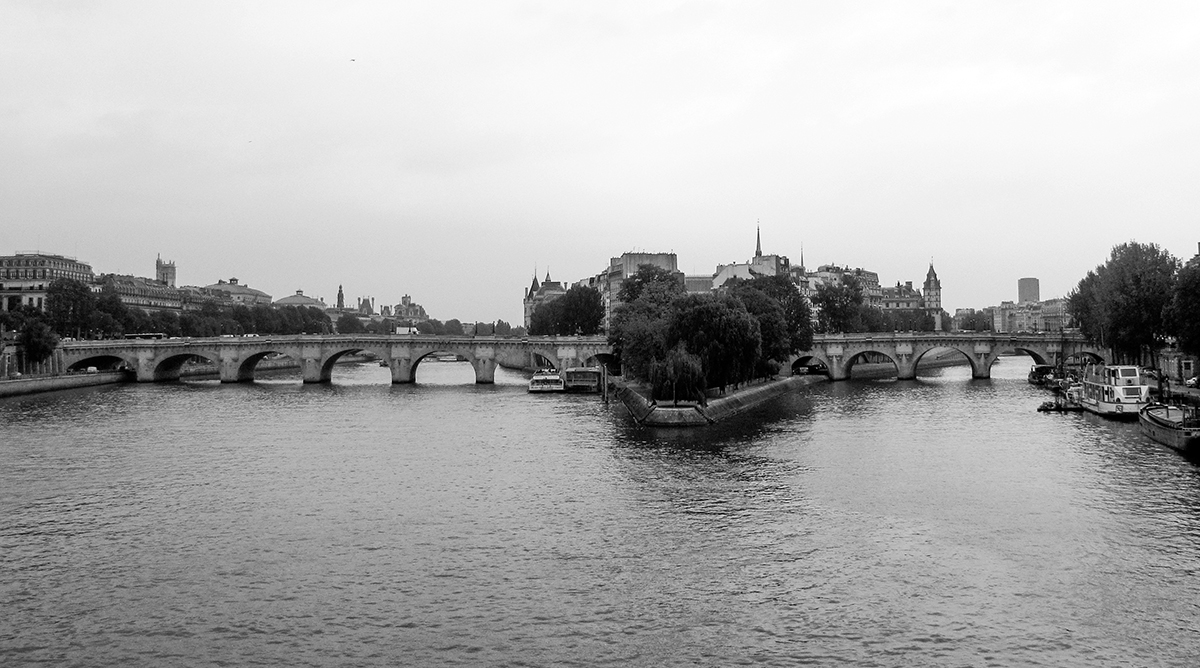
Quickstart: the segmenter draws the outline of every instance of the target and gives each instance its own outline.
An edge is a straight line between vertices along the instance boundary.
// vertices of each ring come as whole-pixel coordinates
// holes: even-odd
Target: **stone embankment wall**
[[[617,384],[615,394],[628,409],[638,423],[648,426],[661,427],[692,427],[708,425],[731,417],[788,392],[796,390],[805,385],[826,381],[825,376],[791,376],[785,378],[749,386],[708,401],[706,405],[682,404],[678,406],[654,403],[632,388],[623,384]]]
[[[125,382],[132,379],[132,374],[121,371],[105,371],[94,373],[73,373],[69,374],[5,380],[0,380],[0,398],[28,394]]]

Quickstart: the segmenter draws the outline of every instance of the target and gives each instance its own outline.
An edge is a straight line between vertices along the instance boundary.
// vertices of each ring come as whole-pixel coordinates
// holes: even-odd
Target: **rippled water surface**
[[[467,364],[426,363],[412,386],[390,386],[386,369],[368,365],[338,368],[331,386],[305,386],[286,374],[244,386],[205,382],[115,386],[0,401],[0,665],[545,666],[570,665],[1195,666],[1200,652],[1200,477],[1195,463],[1140,436],[1136,426],[1084,416],[1035,413],[1045,394],[1024,382],[1027,360],[1006,357],[988,381],[972,381],[965,367],[934,371],[917,381],[858,381],[817,385],[726,424],[702,431],[656,432],[636,427],[622,409],[589,396],[529,396],[523,375],[499,371],[496,386],[475,386]]]

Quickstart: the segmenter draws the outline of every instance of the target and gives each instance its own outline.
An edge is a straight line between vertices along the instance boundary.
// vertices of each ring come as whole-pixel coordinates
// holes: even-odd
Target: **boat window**
[[[1125,377],[1132,377],[1137,376],[1137,370],[1134,368],[1122,368],[1120,371],[1121,375]]]
[[[1127,387],[1123,388],[1125,397],[1135,397],[1140,396],[1141,390],[1139,387]]]

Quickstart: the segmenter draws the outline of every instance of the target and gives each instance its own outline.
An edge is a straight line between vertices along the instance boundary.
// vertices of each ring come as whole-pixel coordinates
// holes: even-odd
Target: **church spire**
[[[757,224],[756,243],[756,248],[755,257],[762,257],[761,240],[761,226]]]

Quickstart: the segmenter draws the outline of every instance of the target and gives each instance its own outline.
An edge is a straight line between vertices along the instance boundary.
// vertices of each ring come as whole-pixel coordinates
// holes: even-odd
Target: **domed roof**
[[[297,290],[295,294],[285,297],[273,302],[274,305],[309,306],[317,307],[322,309],[326,308],[325,303],[321,300],[310,297],[304,295],[302,290]]]

